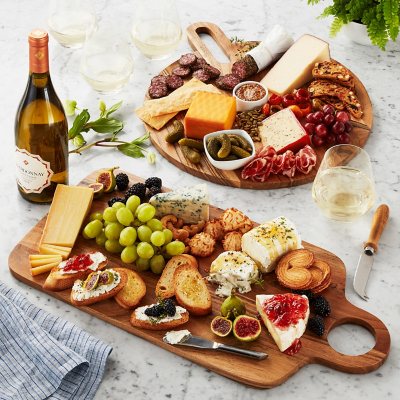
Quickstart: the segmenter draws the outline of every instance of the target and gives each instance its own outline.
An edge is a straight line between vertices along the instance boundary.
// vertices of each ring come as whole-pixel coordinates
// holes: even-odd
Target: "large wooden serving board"
[[[349,373],[366,373],[377,369],[388,356],[390,345],[390,336],[386,327],[378,318],[348,302],[345,296],[346,271],[343,262],[334,254],[303,241],[303,246],[315,252],[316,256],[328,262],[332,269],[332,284],[324,293],[331,304],[332,314],[326,321],[326,334],[321,338],[307,332],[301,339],[303,346],[300,352],[294,356],[289,356],[280,352],[264,326],[260,338],[256,341],[248,344],[237,341],[234,337],[216,338],[209,329],[212,318],[219,313],[222,299],[214,295],[216,286],[208,284],[212,296],[213,304],[212,314],[204,317],[191,317],[188,323],[182,327],[190,330],[193,334],[212,340],[220,339],[222,343],[268,353],[269,357],[261,362],[243,357],[220,352],[193,349],[165,344],[161,339],[166,332],[155,332],[132,327],[129,322],[131,312],[122,308],[112,299],[87,307],[81,307],[81,310],[200,365],[236,381],[258,388],[268,388],[276,386],[284,382],[304,365],[316,363]],[[15,247],[9,256],[9,267],[12,274],[19,280],[58,299],[70,304],[70,290],[59,292],[52,292],[42,289],[47,274],[31,277],[27,255],[36,253],[46,218],[44,217]],[[334,327],[345,323],[358,324],[368,329],[376,338],[376,344],[368,353],[357,356],[344,355],[337,352],[328,344],[327,335]],[[249,315],[256,315],[255,295],[286,292],[279,286],[273,273],[264,275],[263,289],[256,284],[251,292],[240,296],[245,303]],[[141,273],[147,285],[147,293],[141,304],[149,304],[155,301],[154,291],[158,276],[150,272]],[[73,249],[73,255],[84,252],[104,250],[95,244],[94,240],[89,241],[79,237]],[[212,260],[223,250],[219,247],[211,257],[199,260],[200,270],[203,275],[207,275]],[[93,203],[92,211],[103,210],[109,197],[105,196]],[[109,267],[121,267],[122,263],[118,256],[107,253],[109,260]],[[94,172],[82,181],[80,185],[86,185],[95,181],[98,172]],[[220,216],[221,210],[210,206],[211,218]],[[130,174],[131,183],[143,180]]]
[[[314,179],[325,152],[325,148],[316,149],[318,158],[316,167],[307,175],[297,173],[292,179],[288,177],[279,175],[270,175],[267,181],[262,183],[242,179],[240,175],[241,170],[231,171],[225,171],[215,168],[203,154],[201,164],[194,164],[187,160],[182,153],[179,146],[167,143],[164,138],[168,132],[172,130],[173,119],[162,129],[158,131],[146,124],[146,128],[150,133],[150,140],[163,157],[182,170],[195,176],[218,184],[249,189],[273,189],[300,185],[312,182]],[[222,74],[230,73],[232,65],[239,57],[242,44],[232,43],[226,36],[219,27],[214,24],[206,22],[200,22],[190,25],[187,29],[187,37],[190,44],[196,54],[204,58],[207,62],[221,70]],[[373,120],[372,104],[365,88],[359,79],[355,76],[356,92],[360,100],[364,113],[363,119],[354,123],[354,127],[351,133],[351,143],[363,148],[371,131]],[[219,63],[200,36],[200,34],[210,35],[229,59],[230,63]],[[166,75],[171,74],[172,69],[178,65],[177,60],[159,73]],[[252,80],[260,81],[264,77],[268,69],[257,74]],[[187,112],[180,112],[174,119],[182,120]]]

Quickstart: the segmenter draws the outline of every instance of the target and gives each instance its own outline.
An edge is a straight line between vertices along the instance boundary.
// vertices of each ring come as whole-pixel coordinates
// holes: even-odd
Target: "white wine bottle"
[[[29,80],[24,94],[20,103],[16,117],[15,126],[16,158],[16,172],[18,189],[24,199],[37,203],[47,203],[52,201],[57,184],[68,184],[68,125],[62,104],[55,91],[52,84],[49,71],[48,42],[48,33],[42,30],[33,30],[29,36]]]

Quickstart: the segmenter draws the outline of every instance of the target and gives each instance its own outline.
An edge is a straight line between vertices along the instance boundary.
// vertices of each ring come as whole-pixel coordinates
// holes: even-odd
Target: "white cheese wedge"
[[[285,217],[281,216],[271,221],[265,223],[254,228],[242,236],[242,250],[249,255],[252,259],[256,261],[262,273],[267,273],[273,271],[275,267],[278,258],[289,251],[302,248],[301,239],[294,224]]]
[[[306,83],[312,79],[312,69],[315,63],[330,60],[329,44],[311,35],[303,35],[292,45],[260,82],[272,92],[279,95],[283,95],[301,87]]]
[[[259,279],[259,271],[256,263],[245,253],[236,251],[227,251],[222,253],[212,262],[208,279],[211,282],[220,284],[215,293],[219,296],[226,297],[231,295],[232,289],[236,289],[240,293],[246,293],[251,291],[251,284],[255,282]]]
[[[287,150],[291,150],[295,153],[307,144],[311,144],[309,136],[291,110],[287,108],[280,111],[272,115],[268,118],[264,120],[260,129],[260,136],[263,146],[272,146],[278,153],[282,153]]]
[[[172,214],[179,218],[182,218],[185,223],[190,224],[194,224],[203,221],[207,221],[209,218],[209,196],[206,184],[201,184],[191,187],[182,188],[171,192],[156,194],[149,201],[156,209],[156,216],[161,217],[168,214]]]
[[[301,319],[295,324],[291,325],[285,329],[283,329],[275,325],[274,322],[269,319],[265,311],[263,306],[266,301],[274,297],[274,295],[256,295],[256,306],[257,310],[261,316],[265,325],[281,352],[285,351],[292,345],[295,340],[300,338],[305,332],[310,312],[308,307],[306,313],[305,318]],[[308,298],[305,296],[301,296],[306,299],[308,305]]]

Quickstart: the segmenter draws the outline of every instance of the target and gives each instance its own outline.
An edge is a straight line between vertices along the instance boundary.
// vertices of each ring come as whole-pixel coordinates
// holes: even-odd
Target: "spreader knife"
[[[360,256],[355,274],[353,284],[354,289],[359,296],[365,300],[369,300],[366,294],[366,286],[370,272],[371,271],[374,259],[374,255],[378,249],[378,243],[389,217],[389,207],[383,203],[376,210],[373,217],[371,230],[367,241],[364,245],[364,250]]]

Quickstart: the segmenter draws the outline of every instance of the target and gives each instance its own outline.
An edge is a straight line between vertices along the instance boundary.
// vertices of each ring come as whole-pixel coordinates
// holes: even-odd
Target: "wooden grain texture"
[[[332,269],[332,285],[324,293],[332,307],[332,315],[326,319],[326,331],[322,339],[308,332],[301,338],[303,347],[297,355],[289,356],[280,352],[264,326],[261,336],[257,341],[247,344],[241,343],[232,337],[218,338],[222,343],[268,353],[269,357],[261,362],[221,352],[202,351],[165,344],[162,339],[165,332],[159,332],[137,329],[129,324],[130,311],[121,308],[113,298],[91,306],[80,307],[81,310],[174,353],[213,371],[244,384],[259,388],[269,388],[281,384],[303,366],[307,364],[318,363],[347,373],[366,373],[377,369],[388,356],[390,345],[390,335],[385,325],[373,315],[349,303],[345,297],[346,272],[344,264],[337,256],[323,249],[303,241],[304,246],[314,252],[316,256],[328,262]],[[70,290],[52,292],[42,289],[47,274],[32,277],[29,271],[29,254],[35,254],[45,222],[45,217],[15,246],[9,257],[9,267],[12,274],[21,281],[60,300],[70,304]],[[351,323],[363,326],[373,334],[376,340],[375,346],[365,354],[357,356],[344,355],[335,351],[328,343],[327,336],[331,329],[343,323]],[[182,327],[188,329],[194,334],[212,340],[218,339],[210,332],[209,326],[213,316],[218,315],[222,299],[214,295],[216,286],[207,284],[212,294],[213,306],[213,313],[204,317],[191,317],[189,322]],[[255,294],[285,293],[284,289],[280,287],[273,273],[264,275],[263,289],[255,284],[251,292],[240,296],[245,303],[249,315],[256,315]],[[155,286],[159,276],[149,272],[140,273],[147,285],[147,293],[141,304],[149,304],[155,301]],[[72,255],[90,251],[104,251],[92,241],[79,237],[73,249]],[[213,256],[199,260],[199,270],[204,275],[208,274],[211,262],[222,250],[219,246]],[[114,195],[110,194],[94,201],[92,211],[103,210],[108,199]],[[122,263],[117,255],[107,254],[110,267],[120,267]],[[98,172],[94,172],[80,183],[84,185],[94,182]],[[211,218],[218,217],[222,210],[210,207]],[[131,183],[143,180],[130,174]]]
[[[169,144],[163,139],[172,128],[173,119],[164,128],[158,131],[146,124],[146,128],[150,133],[150,140],[163,157],[180,169],[195,176],[218,184],[240,188],[251,189],[275,189],[300,185],[313,182],[326,149],[317,147],[317,166],[307,175],[297,173],[294,178],[278,175],[271,175],[265,183],[242,179],[240,175],[241,170],[231,171],[225,171],[215,168],[203,154],[201,164],[194,164],[187,160],[182,153],[179,146]],[[206,22],[199,22],[191,25],[187,28],[187,37],[190,44],[197,55],[205,58],[207,62],[221,70],[223,74],[230,73],[232,63],[237,60],[239,54],[240,46],[232,43],[217,25]],[[364,111],[364,118],[354,123],[354,127],[351,133],[351,143],[360,147],[364,147],[368,139],[372,127],[373,119],[372,104],[365,88],[359,79],[355,76],[356,90]],[[205,34],[210,35],[230,60],[230,63],[219,63],[199,35]],[[171,74],[172,69],[178,65],[178,60],[159,73],[166,75]],[[259,81],[265,76],[267,69],[255,75],[254,80]],[[182,121],[186,112],[180,112],[175,118]]]
[[[373,217],[370,234],[368,239],[365,245],[373,248],[376,253],[378,249],[378,243],[385,227],[389,218],[389,207],[385,204],[381,204],[376,210]]]

